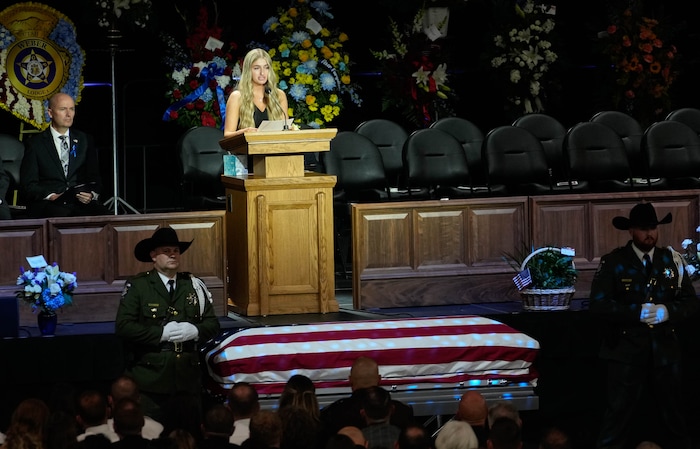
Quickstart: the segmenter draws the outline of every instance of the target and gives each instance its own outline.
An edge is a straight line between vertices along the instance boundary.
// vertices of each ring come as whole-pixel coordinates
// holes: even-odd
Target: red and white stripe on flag
[[[347,387],[350,367],[358,356],[367,356],[377,360],[383,381],[387,384],[440,383],[472,382],[482,380],[502,380],[518,382],[530,382],[538,377],[531,366],[539,349],[538,341],[500,322],[480,316],[460,316],[454,317],[359,321],[246,329],[231,335],[206,354],[206,361],[212,387],[222,393],[236,382],[244,381],[254,384],[260,393],[280,393],[288,379],[295,374],[303,374],[313,381],[317,389]]]

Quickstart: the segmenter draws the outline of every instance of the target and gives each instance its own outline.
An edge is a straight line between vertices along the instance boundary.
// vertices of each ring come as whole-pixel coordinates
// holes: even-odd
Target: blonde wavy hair
[[[282,120],[286,118],[286,111],[283,110],[277,95],[277,86],[279,78],[272,68],[272,61],[270,55],[264,50],[259,47],[248,52],[245,57],[243,63],[240,80],[236,89],[241,92],[241,97],[238,129],[255,126],[254,121],[254,99],[253,94],[252,67],[253,63],[257,60],[263,58],[270,68],[266,85],[265,86],[265,103],[267,107],[268,118],[271,120]]]

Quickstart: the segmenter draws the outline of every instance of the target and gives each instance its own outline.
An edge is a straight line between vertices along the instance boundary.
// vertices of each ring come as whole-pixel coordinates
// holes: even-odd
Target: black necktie
[[[175,281],[173,280],[169,280],[168,283],[168,290],[170,299],[172,300],[174,296],[175,290]]]
[[[651,275],[652,269],[652,262],[650,257],[648,253],[645,253],[643,257],[644,264],[646,276],[648,279]]]

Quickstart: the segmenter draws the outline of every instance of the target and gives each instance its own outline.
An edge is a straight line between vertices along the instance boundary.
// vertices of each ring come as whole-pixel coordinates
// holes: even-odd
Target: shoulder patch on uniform
[[[132,285],[130,281],[127,281],[124,285],[124,287],[121,295],[121,299],[122,299],[127,295],[128,291]]]
[[[605,263],[605,257],[601,258],[601,259],[599,264],[594,275],[594,277],[597,277],[602,270]]]

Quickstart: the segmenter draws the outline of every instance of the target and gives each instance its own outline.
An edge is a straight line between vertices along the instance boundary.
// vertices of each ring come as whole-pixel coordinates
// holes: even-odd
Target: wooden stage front
[[[490,198],[463,200],[359,204],[353,205],[353,305],[356,310],[516,301],[518,297],[512,282],[514,270],[503,258],[504,253],[512,253],[524,245],[545,246],[568,246],[576,249],[575,263],[580,272],[575,298],[587,298],[591,279],[601,256],[615,247],[625,244],[629,237],[627,232],[615,230],[611,223],[613,216],[626,215],[637,202],[653,201],[660,216],[672,211],[673,222],[661,228],[659,245],[679,248],[683,239],[693,237],[700,220],[700,190],[677,190],[621,193]],[[135,259],[132,251],[137,242],[150,236],[157,227],[168,225],[176,228],[180,240],[195,240],[182,260],[181,269],[201,277],[213,292],[217,316],[225,317],[234,311],[227,285],[227,270],[235,270],[226,257],[227,242],[237,237],[226,235],[225,211],[152,214],[0,221],[0,247],[3,253],[0,268],[0,296],[14,296],[20,266],[27,267],[25,257],[43,254],[48,262],[57,262],[61,269],[77,273],[79,286],[75,293],[74,305],[60,312],[60,322],[113,322],[126,278],[151,266]],[[20,326],[35,326],[37,321],[28,306],[20,304]]]
[[[681,252],[681,241],[697,236],[695,230],[700,223],[699,210],[700,190],[678,190],[618,193],[508,197],[461,200],[358,204],[352,205],[353,300],[355,308],[362,309],[467,304],[504,301],[518,301],[519,297],[512,281],[515,271],[504,257],[505,254],[517,254],[522,248],[550,246],[575,248],[575,265],[579,272],[575,298],[588,298],[593,275],[602,256],[617,247],[625,245],[630,237],[628,232],[615,229],[612,225],[612,218],[619,215],[627,216],[635,203],[652,201],[660,218],[670,211],[673,215],[672,223],[660,227],[659,246],[672,246]]]

